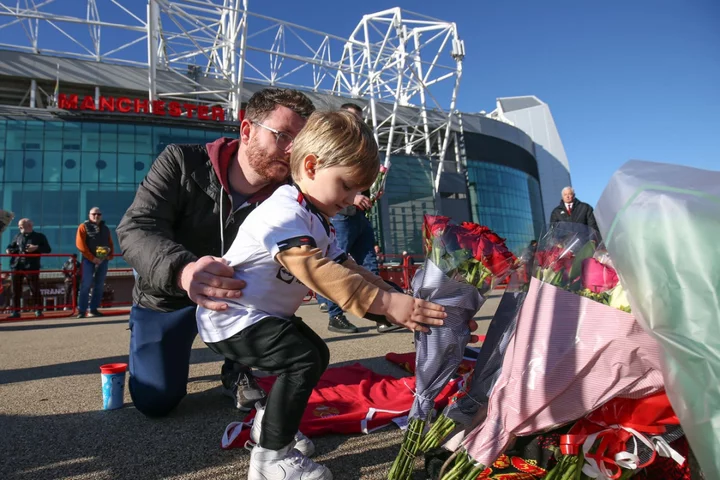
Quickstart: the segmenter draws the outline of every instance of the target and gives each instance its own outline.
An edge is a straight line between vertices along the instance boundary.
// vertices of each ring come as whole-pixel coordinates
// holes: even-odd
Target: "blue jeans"
[[[353,257],[356,262],[375,274],[379,274],[376,256],[374,250],[375,238],[373,229],[369,220],[362,211],[358,211],[354,216],[337,215],[331,220],[336,232],[337,243],[340,248]],[[344,313],[341,308],[333,302],[318,295],[317,299],[319,303],[327,303],[328,307],[328,313],[330,318]]]
[[[80,313],[86,313],[88,306],[90,288],[92,287],[92,298],[89,311],[94,312],[99,308],[102,298],[104,289],[104,284],[108,268],[108,262],[107,260],[97,265],[83,257],[81,266],[82,272],[82,278],[79,296],[78,308]]]
[[[174,409],[186,394],[189,371],[190,356],[193,342],[197,334],[197,325],[195,315],[196,307],[192,306],[172,312],[158,312],[137,306],[133,306],[130,315],[129,390],[136,408],[145,415],[153,417],[164,416]]]

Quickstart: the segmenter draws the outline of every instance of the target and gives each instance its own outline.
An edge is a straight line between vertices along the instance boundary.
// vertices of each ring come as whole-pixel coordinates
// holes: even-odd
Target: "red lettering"
[[[210,120],[209,115],[208,117],[209,111],[209,107],[206,105],[200,105],[198,108],[198,118],[202,120]]]
[[[161,100],[156,100],[152,102],[153,112],[153,114],[158,115],[166,115],[165,108],[165,102]]]
[[[211,114],[212,120],[217,121],[223,122],[225,119],[225,112],[223,108],[218,106],[213,106],[211,109]],[[241,114],[245,112],[241,111]]]
[[[113,97],[106,98],[108,97],[101,96],[100,99],[100,106],[99,110],[103,111],[107,110],[113,112],[115,111],[115,98]]]
[[[58,107],[61,109],[74,109],[74,110],[78,109],[78,94],[73,94],[68,97],[64,94],[59,94],[58,99]]]
[[[168,103],[169,111],[169,115],[174,117],[178,117],[181,116],[182,112],[180,104],[177,102],[173,101]]]
[[[150,113],[150,108],[149,101],[147,100],[143,100],[135,99],[134,104],[134,112],[137,113]]]
[[[193,118],[192,114],[193,110],[197,110],[197,106],[193,104],[185,103],[183,105],[187,113],[187,118]]]
[[[132,107],[132,103],[130,99],[126,97],[120,97],[117,101],[117,107],[118,111],[124,113],[128,113],[131,111]]]
[[[91,96],[85,96],[82,103],[80,108],[83,110],[95,110],[95,101],[93,97]]]

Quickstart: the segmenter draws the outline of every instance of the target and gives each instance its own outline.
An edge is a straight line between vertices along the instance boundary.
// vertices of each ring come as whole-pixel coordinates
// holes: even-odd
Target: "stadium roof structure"
[[[240,117],[243,104],[255,90],[267,86],[290,87],[307,91],[319,106],[335,106],[350,99],[367,107],[364,112],[387,159],[394,154],[417,154],[440,160],[434,182],[437,190],[449,145],[454,145],[456,162],[464,161],[463,117],[455,110],[465,52],[455,24],[397,8],[365,15],[347,38],[251,12],[247,0],[148,0],[144,3],[127,0],[28,0],[0,1],[0,38],[13,40],[0,44],[3,54],[0,75],[58,79],[57,83],[94,83],[125,90],[145,91],[149,100],[171,100],[222,106],[231,120]]]

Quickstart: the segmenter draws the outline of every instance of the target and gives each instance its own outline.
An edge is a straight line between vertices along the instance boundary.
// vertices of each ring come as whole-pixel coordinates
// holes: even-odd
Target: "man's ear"
[[[240,142],[247,145],[249,141],[252,122],[246,118],[242,120],[239,131],[240,135]]]
[[[314,179],[316,172],[318,163],[317,158],[314,154],[308,154],[303,160],[303,167],[306,178]]]

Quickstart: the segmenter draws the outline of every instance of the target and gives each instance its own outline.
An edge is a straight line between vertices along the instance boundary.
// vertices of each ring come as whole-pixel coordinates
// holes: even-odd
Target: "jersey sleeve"
[[[250,225],[243,225],[250,233],[270,254],[273,259],[281,252],[292,248],[306,246],[313,248],[317,248],[317,243],[311,234],[311,221],[310,213],[298,203],[281,197],[277,202],[272,198],[260,207],[261,209],[254,217]]]

